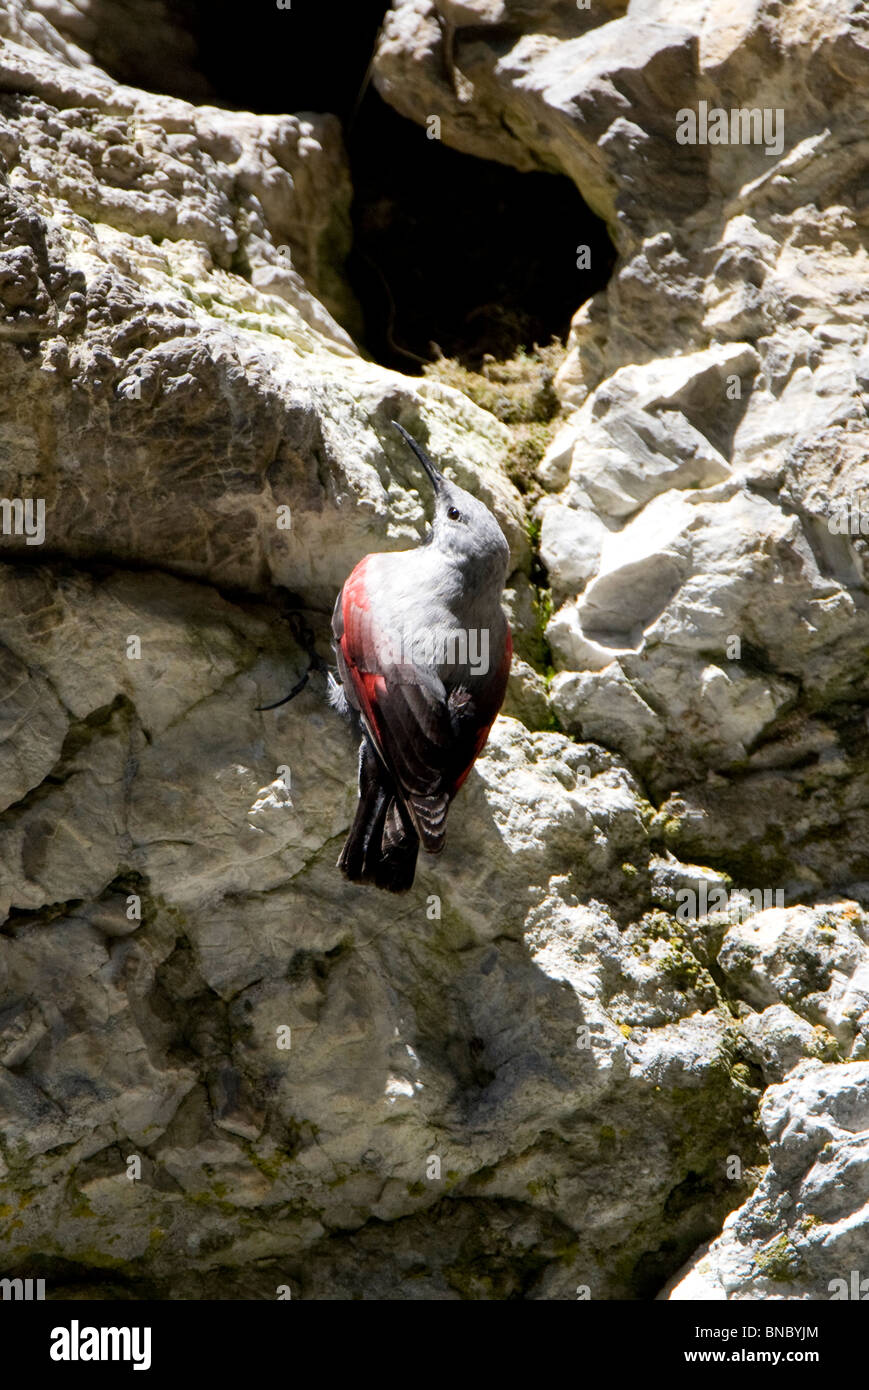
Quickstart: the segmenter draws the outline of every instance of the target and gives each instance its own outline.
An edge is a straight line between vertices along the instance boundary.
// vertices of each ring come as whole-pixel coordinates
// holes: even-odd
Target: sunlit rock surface
[[[276,1297],[400,1299],[826,1297],[866,1250],[869,834],[866,540],[836,522],[868,483],[866,457],[866,30],[849,5],[719,8],[676,1],[578,9],[542,0],[399,0],[385,21],[374,72],[383,96],[420,123],[440,115],[444,140],[474,155],[566,173],[608,225],[621,256],[609,289],[578,309],[557,385],[565,417],[538,470],[540,497],[523,499],[505,476],[510,430],[450,386],[385,371],[357,351],[358,309],[343,277],[352,190],[335,117],[235,113],[121,86],[90,57],[89,9],[11,2],[0,18],[0,494],[45,501],[45,536],[0,535],[0,1267],[94,1296]],[[398,418],[496,512],[512,547],[507,599],[520,648],[504,713],[452,812],[444,857],[422,862],[412,894],[397,900],[346,885],[333,866],[354,805],[354,744],[314,678],[293,704],[261,714],[308,666],[306,625],[325,656],[329,609],[346,572],[367,551],[416,544],[431,500],[390,419]],[[782,111],[781,147],[677,144],[677,114],[702,102]],[[550,662],[533,660],[544,605],[531,550],[536,543],[551,586]]]

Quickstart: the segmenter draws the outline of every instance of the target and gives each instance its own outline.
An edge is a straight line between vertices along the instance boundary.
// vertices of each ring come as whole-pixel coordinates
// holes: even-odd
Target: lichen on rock
[[[120,31],[95,37],[89,10],[11,0],[0,17],[0,495],[45,502],[45,544],[4,523],[0,580],[0,1273],[44,1273],[54,1296],[256,1297],[410,1299],[816,1298],[865,1255],[869,1064],[866,534],[829,524],[866,491],[865,29],[851,5],[744,7],[739,16],[665,0],[578,9],[541,0],[397,0],[384,20],[373,77],[385,100],[470,155],[567,175],[608,226],[620,256],[609,287],[578,308],[566,348],[543,344],[476,372],[443,360],[415,379],[381,367],[359,351],[360,311],[345,274],[352,189],[339,120],[327,114],[255,115],[137,90],[105,72]],[[400,902],[346,884],[333,867],[354,800],[355,749],[314,676],[292,704],[263,713],[328,646],[329,611],[347,571],[367,552],[416,544],[430,503],[388,424],[398,417],[496,514],[512,549],[506,595],[517,649],[506,708],[452,812],[447,848]],[[784,111],[783,147],[677,144],[676,114],[701,103]],[[166,30],[178,85],[188,72],[184,40]],[[755,907],[751,890],[779,890],[785,906]]]

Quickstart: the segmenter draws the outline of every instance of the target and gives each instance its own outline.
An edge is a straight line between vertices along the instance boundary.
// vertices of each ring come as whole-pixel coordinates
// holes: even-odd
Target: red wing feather
[[[476,736],[472,753],[469,760],[454,782],[451,789],[451,797],[454,797],[465,781],[485,744],[503,701],[512,660],[512,634],[508,624],[506,631],[505,650],[496,678],[488,688],[485,709],[478,707],[478,714],[484,718],[488,718],[488,722],[481,726]]]
[[[399,791],[427,851],[436,853],[443,845],[448,804],[466,778],[487,737],[502,700],[510,661],[511,644],[509,634],[503,664],[482,694],[484,707],[469,712],[470,717],[457,726],[451,715],[447,694],[436,672],[389,659],[399,644],[388,642],[376,626],[366,581],[368,556],[351,573],[336,603],[333,624],[340,673],[350,699],[360,712],[377,751]]]

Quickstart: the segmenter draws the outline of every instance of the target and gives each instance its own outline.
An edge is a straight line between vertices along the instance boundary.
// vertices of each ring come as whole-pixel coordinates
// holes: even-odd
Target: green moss
[[[844,1059],[838,1042],[834,1035],[822,1025],[815,1025],[813,1029],[813,1040],[808,1050],[809,1055],[826,1062],[842,1062]]]
[[[650,1087],[649,1103],[658,1107],[665,1089],[672,1116],[669,1137],[671,1171],[678,1175],[658,1209],[625,1234],[617,1249],[603,1251],[600,1262],[614,1284],[623,1286],[627,1297],[651,1298],[665,1280],[696,1247],[717,1233],[725,1216],[747,1197],[759,1181],[763,1138],[757,1122],[757,1094],[733,1079],[734,1064],[739,1062],[736,1030],[728,1030],[715,1064],[704,1076],[701,1084],[689,1087]],[[732,1151],[733,1133],[739,1132],[743,1165],[742,1178],[735,1182],[726,1177],[726,1158]]]
[[[536,489],[535,473],[538,466],[554,436],[556,429],[555,424],[544,424],[531,423],[514,426],[513,437],[507,454],[506,469],[508,476],[520,492],[529,493]]]
[[[482,1185],[490,1183],[498,1176],[498,1169],[493,1165],[487,1165],[475,1173],[469,1180],[469,1184]]]
[[[551,620],[554,608],[551,590],[547,589],[538,589],[535,608],[541,633],[545,637],[545,629]]]
[[[557,1195],[557,1183],[555,1177],[550,1175],[542,1179],[531,1179],[525,1185],[529,1195],[535,1198],[546,1196],[553,1198]]]
[[[110,1256],[101,1249],[94,1247],[76,1247],[75,1258],[77,1263],[97,1269],[102,1269],[132,1272],[136,1267],[129,1261]],[[66,1253],[56,1249],[55,1251],[61,1258],[65,1258]]]
[[[78,1193],[71,1203],[69,1210],[69,1214],[75,1219],[94,1218],[97,1214],[92,1210],[88,1198],[82,1193]]]
[[[662,940],[670,940],[672,933],[677,930],[675,920],[662,910],[652,910],[644,915],[641,919],[639,925],[642,936],[651,941]]]
[[[475,403],[509,426],[547,424],[559,413],[560,404],[553,388],[555,373],[566,355],[565,348],[558,340],[553,340],[549,345],[529,352],[520,348],[511,359],[498,360],[487,354],[478,372],[463,366],[455,359],[441,358],[424,366],[425,375],[459,389]]]
[[[209,1207],[225,1216],[234,1218],[238,1217],[238,1208],[231,1203],[219,1197],[212,1191],[192,1193],[185,1193],[185,1201],[201,1207]]]
[[[534,474],[558,427],[560,403],[553,387],[554,376],[565,356],[565,347],[555,339],[550,345],[527,351],[520,348],[512,358],[500,361],[488,356],[484,358],[479,371],[472,370],[453,359],[441,358],[423,368],[427,376],[459,389],[476,404],[500,420],[511,431],[506,460],[506,472],[520,493],[531,494],[539,491]]]
[[[755,1255],[755,1265],[769,1281],[790,1283],[801,1274],[803,1263],[801,1256],[790,1244],[786,1234],[782,1234],[779,1238]]]
[[[524,1249],[512,1244],[508,1233],[501,1234],[485,1225],[469,1233],[462,1241],[456,1257],[451,1264],[444,1266],[443,1273],[450,1286],[468,1301],[500,1301],[521,1299],[534,1284],[551,1259],[575,1258],[576,1248],[575,1236],[556,1229],[541,1242]]]
[[[682,937],[674,937],[670,948],[659,962],[660,970],[677,989],[686,992],[693,990],[709,995],[710,1001],[719,1002],[719,994],[714,981],[705,966],[698,960],[687,941]]]
[[[276,1181],[283,1175],[286,1164],[286,1157],[278,1152],[267,1157],[259,1153],[250,1141],[245,1141],[242,1146],[246,1156],[253,1167],[272,1182]]]

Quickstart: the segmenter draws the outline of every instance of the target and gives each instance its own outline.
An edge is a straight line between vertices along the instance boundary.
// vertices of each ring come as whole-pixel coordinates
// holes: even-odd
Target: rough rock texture
[[[196,47],[186,16],[192,19],[190,0],[41,0],[31,5],[28,0],[4,0],[4,14],[0,15],[0,34],[26,46],[40,48],[81,68],[100,64],[122,79],[151,90],[184,93],[190,99],[204,100],[212,95],[207,81],[198,70]]]
[[[831,1068],[806,1060],[793,1069],[783,1083],[769,1088],[761,1109],[761,1119],[770,1143],[770,1167],[746,1204],[726,1220],[722,1235],[700,1254],[668,1293],[675,1300],[743,1299],[865,1299],[867,1295],[865,1211],[869,1198],[869,1165],[866,1142],[869,1125],[869,1064],[863,1062]]]
[[[742,1018],[742,1030],[766,1079],[775,1082],[764,1095],[759,1117],[769,1144],[770,1167],[744,1206],[727,1218],[721,1237],[702,1250],[666,1291],[672,1299],[866,1298],[866,1214],[869,1204],[869,1064],[864,1060],[869,1054],[869,921],[854,903],[834,910],[798,908],[761,912],[728,928],[718,960],[732,988],[753,1006]]]
[[[789,1136],[803,1113],[835,1113],[857,1165],[869,1158],[869,1120],[850,1099],[858,1068],[812,1063],[783,1080],[801,1057],[843,1060],[866,1055],[866,932],[860,908],[869,894],[867,728],[869,498],[867,206],[869,34],[862,7],[851,3],[719,6],[659,0],[588,9],[497,0],[396,0],[379,47],[377,79],[381,92],[408,116],[441,115],[444,139],[474,154],[568,174],[608,224],[621,256],[610,287],[578,310],[557,387],[567,417],[539,467],[541,550],[551,581],[552,706],[565,730],[619,752],[643,779],[667,855],[716,866],[741,888],[769,889],[819,907],[720,917],[713,975],[737,1011],[751,1061],[768,1081],[783,1081],[761,1113],[772,1164],[762,1185],[682,1287],[678,1297],[766,1297],[767,1240],[794,1242],[785,1297],[826,1297],[831,1270],[869,1251],[864,1184],[833,1197],[842,1173]],[[709,108],[758,108],[771,123],[765,143],[678,143],[679,113],[703,103]],[[846,1240],[821,1223],[804,1240],[797,1224],[815,1209],[793,1191],[802,1183],[851,1233]],[[679,873],[670,863],[664,875],[670,908]]]
[[[540,467],[534,518],[504,474],[510,428],[436,379],[406,379],[364,360],[353,344],[359,316],[342,274],[351,193],[337,121],[328,116],[264,117],[187,104],[120,85],[91,60],[89,15],[12,0],[0,22],[0,496],[45,500],[45,544],[5,526],[0,545],[0,1271],[46,1274],[52,1291],[169,1296],[446,1299],[654,1297],[728,1223],[678,1285],[674,1297],[829,1297],[828,1282],[866,1264],[869,1050],[865,540],[829,531],[831,512],[866,485],[865,27],[850,4],[721,7],[668,0],[582,10],[545,0],[399,0],[384,25],[375,78],[386,98],[415,119],[440,114],[444,139],[471,153],[568,174],[608,223],[621,255],[610,289],[579,309],[557,383],[565,418]],[[400,901],[344,885],[333,865],[354,804],[354,747],[316,683],[279,712],[255,711],[297,679],[348,569],[366,550],[414,543],[428,499],[389,419],[400,419],[499,514],[514,556],[508,596],[519,651],[505,713],[453,811],[445,857],[422,864],[413,894]],[[676,112],[703,100],[784,110],[783,150],[675,143]],[[554,673],[539,656],[548,605],[531,549],[538,525],[554,610],[547,628]]]

